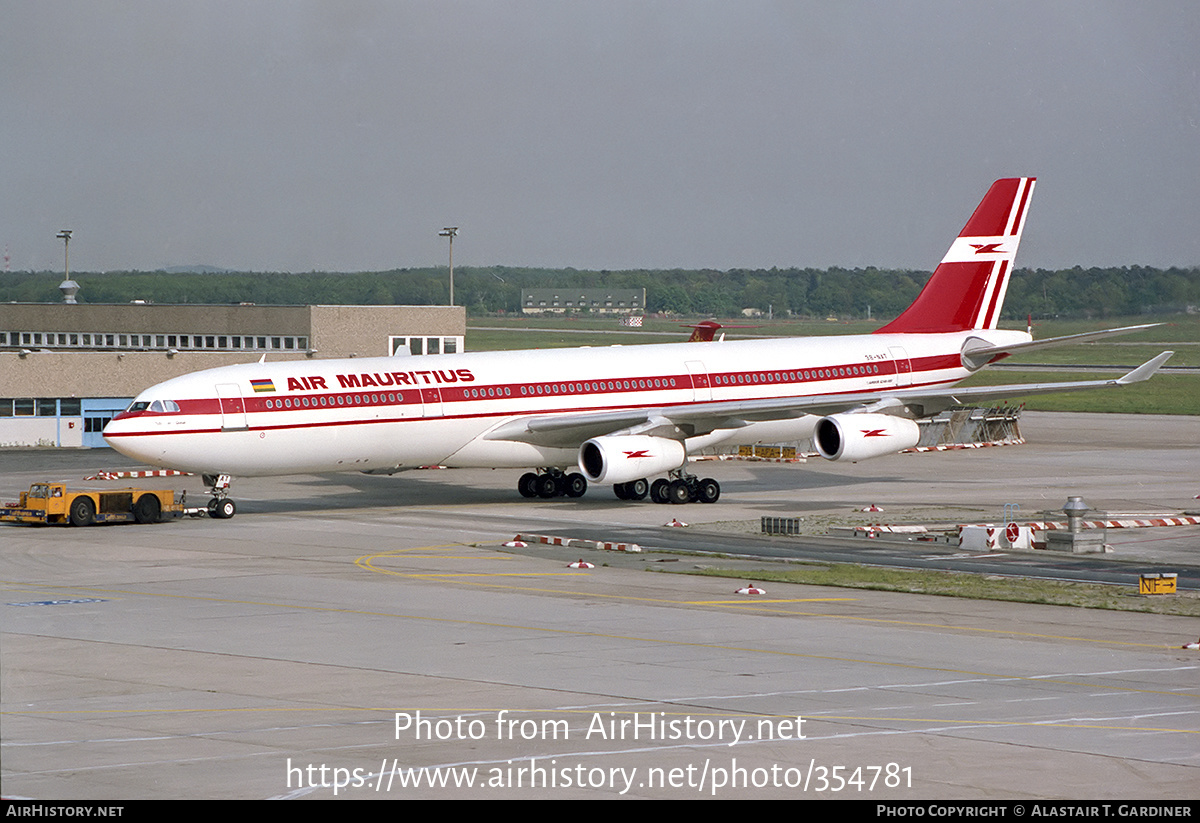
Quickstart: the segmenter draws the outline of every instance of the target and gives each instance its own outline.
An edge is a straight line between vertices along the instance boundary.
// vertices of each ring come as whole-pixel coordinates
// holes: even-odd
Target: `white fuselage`
[[[575,462],[579,444],[551,447],[484,436],[499,427],[524,418],[687,406],[706,403],[863,392],[883,396],[896,389],[951,386],[970,374],[959,355],[968,337],[995,345],[1030,340],[1023,331],[975,330],[954,333],[865,335],[456,354],[253,363],[208,370],[170,380],[146,390],[105,428],[104,436],[117,451],[155,465],[200,473],[258,476],[337,471],[382,471],[434,464],[456,467],[565,467]],[[716,431],[688,440],[687,447],[795,440],[810,436],[816,417],[805,416]]]

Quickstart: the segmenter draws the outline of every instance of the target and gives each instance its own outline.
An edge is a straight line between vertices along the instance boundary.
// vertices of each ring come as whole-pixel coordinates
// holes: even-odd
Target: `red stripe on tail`
[[[943,259],[912,304],[893,321],[879,329],[876,333],[932,333],[961,331],[977,328],[995,328],[1018,246],[1035,178],[1009,178],[995,181]]]

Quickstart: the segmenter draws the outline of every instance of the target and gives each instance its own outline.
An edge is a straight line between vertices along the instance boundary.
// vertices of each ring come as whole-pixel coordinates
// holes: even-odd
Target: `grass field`
[[[1122,387],[1090,390],[1057,394],[1036,395],[1025,398],[1008,399],[1010,404],[1023,403],[1028,410],[1144,414],[1173,414],[1200,415],[1200,375],[1190,374],[1184,375],[1158,374],[1146,382]],[[969,379],[960,385],[1005,385],[1017,383],[1048,383],[1052,382],[1101,379],[1120,376],[1116,370],[1109,375],[1093,372],[1064,372],[988,370]]]

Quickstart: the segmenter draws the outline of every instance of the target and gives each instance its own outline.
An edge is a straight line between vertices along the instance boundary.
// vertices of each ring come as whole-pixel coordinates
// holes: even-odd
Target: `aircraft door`
[[[889,352],[893,360],[895,368],[895,387],[907,387],[912,385],[912,371],[911,362],[904,348],[900,347],[889,347]]]
[[[439,387],[434,386],[424,386],[419,389],[421,399],[423,407],[423,417],[441,417],[443,413],[442,408],[442,404]]]
[[[685,365],[690,375],[694,392],[693,399],[697,401],[708,401],[712,399],[711,382],[705,365],[700,361],[687,361]]]
[[[248,425],[245,407],[242,397],[240,388],[238,384],[217,384],[216,388],[221,410],[221,431],[227,431],[248,430]]]

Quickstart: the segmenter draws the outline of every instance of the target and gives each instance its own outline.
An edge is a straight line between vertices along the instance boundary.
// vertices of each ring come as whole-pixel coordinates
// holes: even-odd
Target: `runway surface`
[[[718,504],[676,507],[623,503],[601,488],[576,501],[523,501],[515,493],[516,471],[427,471],[388,478],[348,475],[237,482],[237,518],[81,529],[1,527],[0,737],[4,796],[46,799],[418,797],[995,799],[1000,798],[1195,798],[1200,779],[1200,653],[1178,648],[1200,634],[1196,619],[776,584],[758,598],[735,595],[736,581],[660,572],[711,563],[690,557],[588,555],[597,569],[566,568],[581,552],[514,554],[498,545],[529,526],[652,532],[673,514],[691,522],[691,536],[730,534],[761,515],[847,517],[867,502],[893,512],[929,511],[998,518],[1006,501],[1029,515],[1078,493],[1100,510],[1181,509],[1199,505],[1200,423],[1194,419],[1028,414],[1022,422],[1026,446],[944,454],[898,456],[856,464],[722,464],[710,468],[725,490]],[[71,480],[122,462],[110,452],[0,452],[0,496],[8,499],[37,479]],[[1146,562],[1194,566],[1200,541],[1195,530],[1123,535],[1113,559],[1135,573]],[[175,482],[201,501],[198,479]]]

